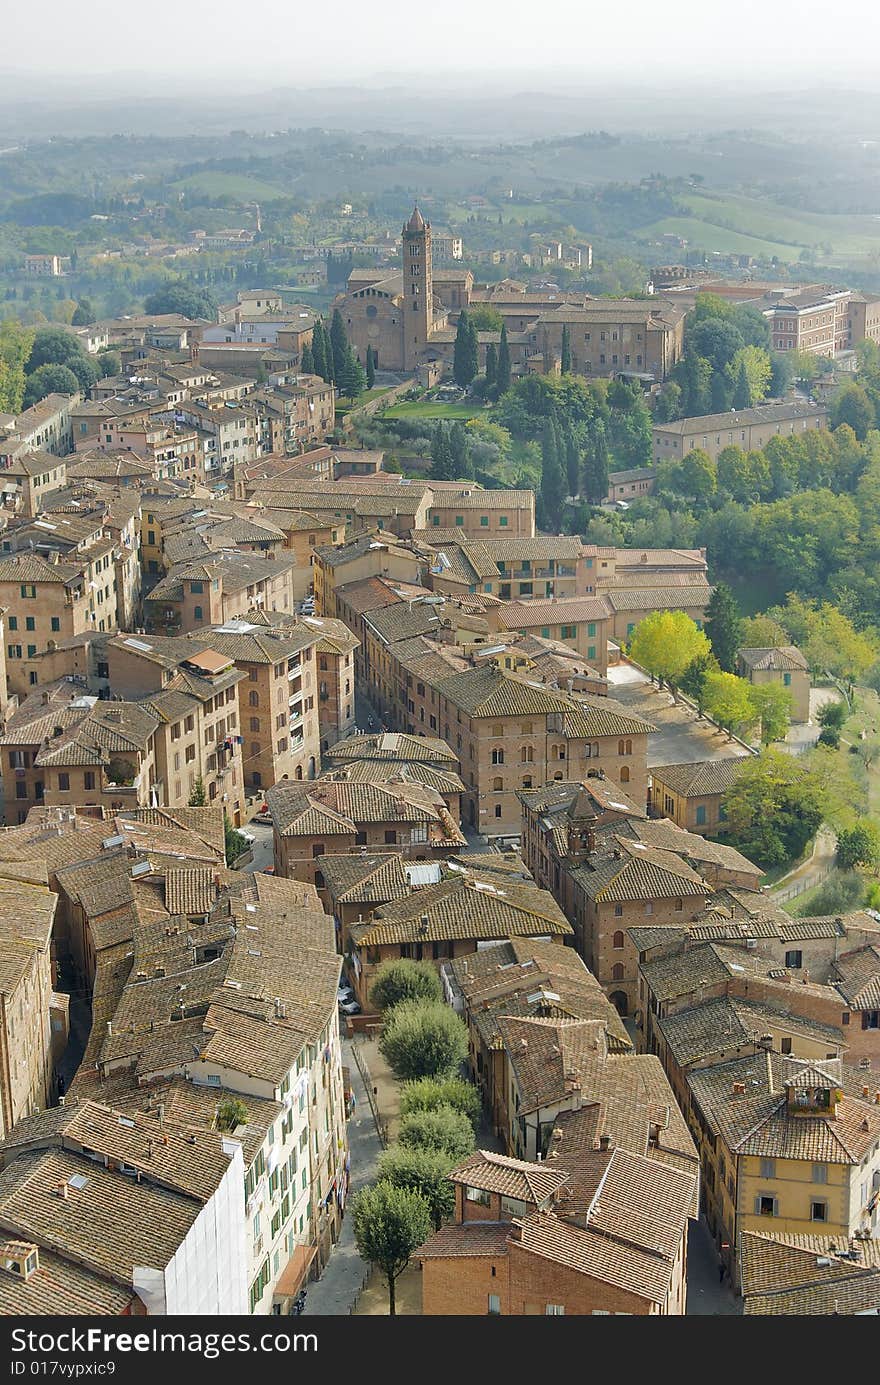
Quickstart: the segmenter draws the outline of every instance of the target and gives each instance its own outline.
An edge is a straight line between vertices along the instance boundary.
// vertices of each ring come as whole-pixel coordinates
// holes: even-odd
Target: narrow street
[[[307,1285],[304,1315],[337,1316],[350,1314],[371,1271],[371,1266],[360,1257],[355,1244],[350,1211],[343,1218],[341,1234],[320,1279]],[[366,1091],[353,1055],[350,1041],[342,1039],[343,1063],[349,1068],[351,1084],[356,1103],[348,1128],[352,1172],[349,1195],[375,1180],[377,1163],[383,1148],[374,1123]]]

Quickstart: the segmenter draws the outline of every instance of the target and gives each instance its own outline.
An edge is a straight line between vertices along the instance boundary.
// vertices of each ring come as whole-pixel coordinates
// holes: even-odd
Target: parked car
[[[360,1013],[361,1007],[355,999],[348,1000],[350,1001],[339,1002],[339,1008],[345,1015],[352,1015]]]
[[[240,835],[249,846],[252,846],[256,840],[256,835],[252,832],[241,829],[237,829]]]
[[[264,868],[262,872],[269,875],[275,875],[275,868],[273,864]]]
[[[354,998],[354,993],[351,987],[342,983],[338,988],[337,995],[338,1002],[341,1004],[351,1000]]]
[[[250,821],[254,823],[267,824],[272,824],[272,817],[267,805],[264,801],[260,806],[258,811]]]

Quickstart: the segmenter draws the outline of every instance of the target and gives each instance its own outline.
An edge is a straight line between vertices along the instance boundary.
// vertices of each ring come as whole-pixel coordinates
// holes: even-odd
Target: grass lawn
[[[336,414],[337,418],[341,417],[353,409],[359,407],[370,400],[376,398],[389,392],[391,387],[376,387],[371,390],[366,390],[356,397],[354,401],[349,400],[345,397],[345,402],[336,406]]]
[[[482,410],[474,405],[446,403],[428,400],[418,400],[395,404],[384,412],[383,418],[426,418],[467,420],[479,416]]]
[[[686,239],[691,247],[711,252],[746,254],[764,258],[776,256],[784,262],[797,261],[802,246],[776,242],[720,227],[694,217],[667,217],[640,229],[637,233],[637,238],[642,241],[654,241],[665,235],[673,235]]]
[[[171,185],[176,190],[194,190],[213,196],[227,195],[239,199],[244,202],[251,200],[269,201],[282,198],[287,195],[281,187],[273,185],[261,179],[241,174],[227,173],[219,171],[204,171],[189,176]]]

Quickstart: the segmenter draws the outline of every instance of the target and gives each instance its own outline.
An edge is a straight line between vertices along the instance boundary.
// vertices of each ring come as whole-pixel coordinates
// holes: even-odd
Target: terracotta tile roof
[[[771,1028],[783,1027],[789,1034],[832,1046],[841,1045],[844,1036],[842,1030],[774,1008],[764,1003],[726,996],[715,998],[655,1020],[655,1025],[663,1035],[676,1063],[682,1066],[701,1061],[707,1057],[734,1053],[740,1046],[753,1045]]]
[[[569,935],[574,931],[551,894],[534,886],[520,883],[501,885],[461,876],[418,889],[405,899],[378,907],[372,921],[352,928],[352,936],[359,947],[403,942],[463,939],[485,940],[551,934],[557,936]]]
[[[190,916],[208,914],[217,897],[218,888],[212,868],[198,867],[167,870],[165,877],[165,901],[169,914]]]
[[[837,1103],[836,1114],[801,1115],[789,1113],[785,1084],[812,1076],[812,1084],[836,1087],[839,1081],[832,1070],[828,1077],[801,1061],[764,1053],[690,1073],[686,1081],[711,1128],[718,1131],[732,1150],[740,1154],[827,1163],[858,1164],[880,1134],[880,1111],[865,1099],[846,1095]],[[858,1090],[858,1070],[852,1069],[844,1085]],[[745,1092],[733,1092],[734,1083],[745,1086]],[[821,1068],[835,1069],[835,1063],[825,1062]]]
[[[519,1242],[513,1242],[526,1253],[552,1261],[569,1269],[606,1283],[652,1302],[663,1302],[668,1291],[672,1267],[664,1257],[620,1242],[590,1227],[583,1228],[561,1220],[551,1213],[537,1212],[531,1217],[516,1223],[519,1229]]]
[[[553,691],[511,673],[493,668],[481,668],[447,676],[435,685],[448,700],[470,715],[480,717],[523,715],[538,715],[571,711],[575,704],[567,695]]]
[[[752,757],[744,756],[734,758],[716,759],[691,763],[653,766],[650,771],[653,781],[664,785],[673,792],[683,796],[696,797],[726,793],[732,785],[744,763]]]
[[[392,733],[384,732],[376,734],[361,734],[347,737],[331,746],[325,754],[325,759],[330,762],[352,759],[361,760],[367,759],[414,760],[436,764],[457,764],[457,757],[447,742],[435,738],[414,736],[403,733]]]
[[[396,853],[385,855],[324,855],[321,859],[321,870],[334,905],[360,903],[372,905],[405,898],[411,893],[401,856]]]
[[[510,1223],[471,1222],[465,1224],[447,1223],[412,1254],[417,1261],[446,1258],[473,1258],[499,1260],[507,1256]]]
[[[880,1009],[880,946],[870,945],[842,954],[833,965],[833,981],[850,1005],[860,1010],[871,1010]]]
[[[865,1313],[880,1310],[880,1265],[876,1242],[851,1241],[844,1244],[829,1237],[802,1238],[743,1232],[740,1241],[740,1266],[745,1315],[785,1315],[816,1316]]]
[[[564,1170],[548,1165],[523,1161],[493,1152],[477,1150],[448,1175],[453,1183],[474,1187],[536,1204],[540,1206],[565,1185],[569,1176]]]
[[[756,648],[742,648],[738,650],[738,657],[751,671],[794,671],[807,672],[809,667],[807,662],[800,650],[794,645]]]
[[[109,1279],[49,1251],[41,1246],[38,1250],[39,1268],[25,1280],[10,1273],[0,1272],[0,1315],[57,1315],[62,1304],[66,1314],[116,1316],[127,1313],[137,1300],[133,1291],[122,1287]],[[0,1262],[10,1243],[0,1244]]]
[[[620,856],[600,859],[596,865],[586,864],[571,874],[588,897],[599,903],[623,903],[675,898],[706,898],[710,887],[682,858],[671,852],[647,848],[641,852],[628,848],[625,839],[617,838],[620,844]]]
[[[637,840],[657,849],[678,854],[696,866],[708,864],[739,873],[750,874],[760,879],[764,872],[733,847],[726,844],[711,841],[699,834],[686,831],[669,820],[653,819],[618,828],[618,833],[631,832]]]
[[[605,594],[615,612],[691,609],[703,609],[708,604],[713,588],[704,581],[696,581],[686,586],[608,587]]]
[[[386,784],[390,781],[402,780],[421,785],[428,790],[444,796],[465,793],[465,785],[458,774],[450,770],[442,770],[426,762],[416,761],[371,760],[342,761],[341,766],[334,766],[323,775],[321,779],[331,779],[342,773],[349,782]]]
[[[606,736],[631,736],[649,733],[655,729],[652,723],[631,713],[626,706],[607,697],[574,692],[571,696],[572,706],[563,719],[563,734],[570,739],[592,738]]]
[[[383,823],[430,824],[443,834],[443,840],[462,846],[465,840],[439,795],[418,784],[399,782],[382,785],[329,778],[315,781],[307,785],[295,783],[279,784],[267,791],[266,798],[276,829],[281,836],[345,836],[356,832],[358,824]]]
[[[522,630],[565,623],[599,622],[609,619],[612,612],[604,595],[591,597],[559,597],[551,600],[511,601],[505,604],[501,612],[502,626],[508,630]]]

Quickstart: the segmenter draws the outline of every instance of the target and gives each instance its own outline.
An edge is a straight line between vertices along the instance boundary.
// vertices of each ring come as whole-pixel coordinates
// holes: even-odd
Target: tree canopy
[[[695,659],[710,652],[710,644],[705,634],[699,630],[693,620],[682,611],[656,611],[649,614],[640,622],[633,634],[629,648],[630,657],[660,681],[668,683],[674,691],[685,671]]]
[[[433,1226],[431,1206],[418,1191],[383,1180],[354,1194],[351,1209],[355,1242],[362,1258],[378,1266],[385,1277],[389,1294],[389,1315],[396,1313],[395,1283],[407,1265],[414,1250],[428,1238]]]
[[[403,1080],[432,1076],[445,1076],[454,1073],[467,1054],[467,1030],[459,1016],[442,1002],[403,1000],[388,1013],[379,1044],[381,1052],[397,1076]]]
[[[442,1000],[442,989],[437,969],[428,962],[420,962],[405,958],[387,960],[377,968],[370,990],[370,1002],[381,1011],[386,1011],[403,1001],[417,1001],[421,1000],[438,1001]]]

